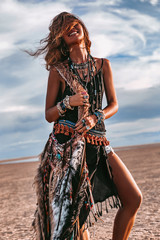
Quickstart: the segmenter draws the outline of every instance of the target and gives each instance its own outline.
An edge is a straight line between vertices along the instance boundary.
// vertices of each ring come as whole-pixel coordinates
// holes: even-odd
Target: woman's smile
[[[77,35],[78,33],[78,31],[73,31],[67,35],[70,37],[74,35]]]
[[[73,36],[78,35],[78,34],[80,31],[80,26],[81,25],[77,24],[75,25],[70,29],[68,33],[68,37],[72,37]]]
[[[84,34],[82,26],[78,23],[76,23],[76,24],[71,27],[70,27],[69,31],[66,32],[63,36],[64,39],[67,45],[70,45],[75,43],[76,40],[77,43],[83,39],[84,39]]]

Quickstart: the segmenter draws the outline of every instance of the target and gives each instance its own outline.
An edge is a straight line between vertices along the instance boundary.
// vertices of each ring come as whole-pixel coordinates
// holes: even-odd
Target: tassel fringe
[[[101,217],[103,214],[103,210],[101,209],[105,208],[107,214],[109,211],[107,205],[108,204],[112,210],[112,208],[121,208],[122,206],[120,201],[118,197],[119,196],[112,196],[108,198],[105,201],[96,203],[95,205],[97,210],[96,209],[96,213],[95,214],[91,208],[89,214],[85,223],[85,227],[84,231],[90,227],[91,227],[96,224],[94,223],[97,222],[99,220],[103,222],[104,222]]]
[[[87,143],[91,143],[93,145],[101,145],[105,146],[109,145],[109,142],[104,135],[103,137],[101,136],[97,136],[93,134],[87,133],[84,135],[85,139],[86,137]],[[67,136],[69,136],[71,133],[71,137],[73,137],[75,133],[74,128],[68,126],[64,124],[56,123],[54,126],[54,132],[55,136],[57,134],[63,134]]]

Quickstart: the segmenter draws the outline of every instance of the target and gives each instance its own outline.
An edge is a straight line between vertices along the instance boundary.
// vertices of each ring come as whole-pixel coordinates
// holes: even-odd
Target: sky
[[[45,68],[45,63],[42,57],[35,59],[29,56],[21,50],[26,49],[30,49],[35,50],[39,45],[40,39],[46,37],[49,32],[48,28],[51,21],[56,15],[63,11],[67,11],[78,15],[83,21],[89,30],[90,38],[92,42],[91,50],[91,54],[96,57],[106,58],[110,60],[119,104],[119,110],[114,116],[109,119],[105,120],[107,132],[107,138],[113,147],[155,143],[160,142],[160,40],[160,0],[88,0],[82,1],[74,0],[59,0],[55,1],[33,0],[5,0],[0,2],[0,122],[0,159],[4,159],[36,155],[42,152],[46,141],[54,125],[46,121],[44,111],[48,72]],[[103,103],[103,107],[106,107],[106,101],[104,96]]]

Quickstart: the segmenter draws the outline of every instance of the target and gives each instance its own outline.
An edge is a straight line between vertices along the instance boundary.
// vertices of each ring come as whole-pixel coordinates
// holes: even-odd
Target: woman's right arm
[[[60,86],[64,85],[62,83],[62,79],[60,75],[54,67],[52,70],[50,70],[48,81],[47,93],[46,98],[45,117],[48,122],[55,122],[59,117],[59,112],[56,105],[56,101],[60,87]],[[70,97],[70,104],[72,107],[77,106],[87,105],[89,104],[89,96],[87,92],[86,91],[84,92],[80,92],[71,96]],[[88,97],[87,99],[82,98],[85,96],[83,95],[87,95]],[[84,99],[85,101],[85,103],[84,104]]]
[[[51,123],[51,122],[55,122],[59,117],[59,113],[57,108],[56,105],[56,101],[60,87],[61,82],[60,80],[60,76],[56,69],[51,69],[49,74],[48,81],[47,91],[46,98],[45,115],[46,120]]]

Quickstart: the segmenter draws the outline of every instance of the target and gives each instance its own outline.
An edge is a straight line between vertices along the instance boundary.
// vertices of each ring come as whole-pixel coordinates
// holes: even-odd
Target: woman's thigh
[[[113,179],[117,189],[119,197],[121,201],[124,206],[129,206],[134,205],[135,208],[138,208],[141,202],[142,196],[141,192],[139,188],[136,183],[131,174],[125,165],[116,153],[112,153],[112,152],[108,154],[108,157],[109,163],[112,169]]]

